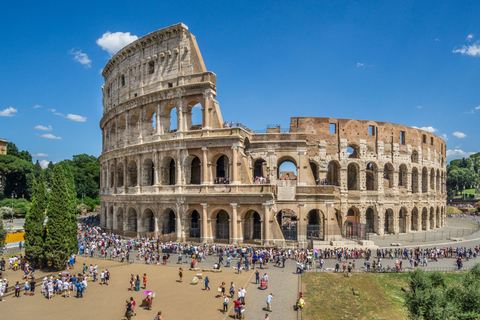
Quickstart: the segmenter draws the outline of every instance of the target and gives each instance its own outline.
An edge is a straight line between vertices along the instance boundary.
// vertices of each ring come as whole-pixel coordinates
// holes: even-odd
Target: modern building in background
[[[133,236],[155,236],[174,233],[179,241],[235,243],[254,243],[268,245],[292,244],[306,247],[311,239],[326,241],[348,238],[367,239],[369,234],[406,233],[438,228],[445,225],[446,173],[446,144],[440,137],[422,130],[401,125],[376,121],[305,117],[293,117],[287,130],[273,125],[259,134],[236,122],[224,122],[216,96],[216,74],[207,71],[195,38],[182,23],[150,33],[126,46],[113,56],[104,69],[103,103],[104,113],[100,123],[103,139],[102,155],[99,159],[101,166],[101,225],[117,233]]]

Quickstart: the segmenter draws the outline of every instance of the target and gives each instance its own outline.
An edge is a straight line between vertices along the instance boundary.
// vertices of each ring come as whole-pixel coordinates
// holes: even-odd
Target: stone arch
[[[138,222],[137,212],[135,208],[134,207],[130,207],[127,212],[126,227],[126,231],[138,232],[138,225],[137,220]]]
[[[189,237],[192,238],[200,238],[201,233],[200,220],[200,214],[197,210],[193,210],[190,215],[190,224]]]
[[[244,146],[244,153],[248,155],[250,151],[250,141],[248,137],[246,137],[243,142]]]
[[[366,190],[371,190],[369,191],[378,190],[378,178],[377,180],[378,174],[378,168],[376,164],[377,163],[371,162],[366,165],[365,176],[366,174]]]
[[[411,162],[413,163],[417,163],[418,165],[419,161],[419,155],[417,150],[413,150],[411,156]]]
[[[146,208],[143,213],[144,229],[147,232],[155,232],[155,223],[156,225],[155,216],[153,210],[149,208]]]
[[[119,144],[124,142],[124,140],[127,140],[126,133],[126,121],[124,117],[122,116],[118,122],[117,133],[117,143]]]
[[[201,175],[202,175],[201,165],[202,166],[200,159],[197,155],[191,154],[185,158],[184,165],[185,172],[185,176],[187,184],[201,184],[202,179]]]
[[[411,230],[414,231],[419,231],[419,226],[418,222],[419,220],[419,215],[418,210],[415,206],[412,210],[411,215]]]
[[[114,216],[114,210],[113,206],[109,208],[108,214],[105,225],[106,225],[107,228],[113,228]]]
[[[340,186],[340,164],[336,161],[330,161],[327,167],[327,184],[329,185]]]
[[[394,186],[394,168],[392,164],[391,163],[387,163],[384,165],[383,180],[384,188],[393,188]]]
[[[353,143],[349,143],[347,149],[347,154],[348,158],[360,158],[360,149],[358,145]]]
[[[214,167],[213,165],[214,171],[214,175],[216,184],[217,183],[225,183],[229,182],[230,178],[230,161],[227,155],[223,154],[219,154],[219,155],[215,157],[216,159]]]
[[[366,211],[366,216],[367,232],[372,233],[374,233],[376,229],[376,216],[375,211],[376,211],[374,207],[368,207]]]
[[[343,235],[347,237],[350,237],[359,235],[360,230],[359,226],[360,214],[359,208],[352,206],[347,211],[346,221],[345,221],[343,229]]]
[[[117,163],[116,174],[116,186],[119,187],[124,187],[124,165],[122,162],[118,162],[120,163]]]
[[[426,167],[423,167],[422,172],[422,193],[424,193],[428,192],[428,171]]]
[[[394,212],[391,208],[385,210],[384,223],[384,233],[394,233]]]
[[[244,223],[243,225],[244,229],[243,236],[244,234],[244,240],[259,240],[262,238],[261,225],[261,216],[257,211],[253,210],[248,210],[245,214],[243,219]]]
[[[431,190],[435,190],[435,169],[432,168],[430,171],[430,188]]]
[[[187,107],[186,125],[188,130],[198,130],[202,129],[204,121],[204,113],[203,111],[204,109],[200,101],[199,101],[195,99],[188,102]]]
[[[319,168],[316,162],[312,161],[310,161],[310,167],[314,180],[316,184],[320,184],[318,183],[320,182],[318,176],[319,178]]]
[[[142,121],[144,135],[147,136],[156,135],[157,121],[156,111],[153,107],[149,107],[145,112],[145,117],[143,123]]]
[[[407,167],[405,164],[401,164],[399,167],[398,178],[398,185],[402,187],[407,187],[408,176],[408,172]]]
[[[405,207],[401,207],[399,213],[399,218],[398,216],[399,221],[398,222],[399,228],[399,232],[402,233],[406,233],[407,231],[407,210]]]
[[[324,215],[322,211],[317,209],[313,209],[308,212],[307,217],[307,238],[322,238],[323,240],[324,232]]]
[[[267,163],[263,158],[259,158],[254,161],[253,170],[253,179],[255,179],[258,177],[265,177],[266,175],[266,169]]]
[[[166,208],[163,212],[162,214],[159,222],[161,225],[162,234],[166,234],[175,233],[176,231],[176,224],[177,216],[174,210],[170,208]]]
[[[422,210],[421,224],[422,230],[426,231],[428,228],[427,229],[428,217],[428,210],[425,206]]]
[[[179,122],[178,118],[179,112],[177,106],[169,104],[165,109],[166,114],[167,113],[164,119],[165,123],[165,124],[164,128],[167,129],[166,132],[169,133],[175,132],[179,130]]]
[[[281,210],[276,214],[276,218],[282,232],[283,236],[285,240],[290,240],[297,241],[297,235],[298,219],[297,215],[294,210],[286,208]]]
[[[123,230],[124,226],[124,216],[123,209],[120,207],[118,207],[116,211],[115,218],[115,226],[117,230]]]
[[[284,156],[279,159],[277,163],[277,179],[284,180],[297,180],[298,171],[297,168],[298,168],[297,163],[293,157],[288,156]],[[283,165],[283,170],[282,168]]]
[[[440,178],[440,173],[439,169],[437,169],[436,174],[436,184],[435,189],[438,191],[436,192],[440,192],[441,190],[440,186],[441,182],[440,183],[441,176]]]
[[[413,167],[412,170],[411,187],[412,193],[418,193],[419,191],[419,179],[418,181],[419,176],[418,169],[415,167]]]
[[[133,187],[137,186],[138,182],[137,171],[137,164],[135,160],[131,160],[128,164],[127,171],[127,186],[129,187]]]
[[[216,219],[215,228],[215,238],[221,240],[229,240],[230,236],[230,216],[228,212],[222,209],[217,211],[215,215]]]
[[[108,186],[109,188],[113,188],[114,187],[114,183],[115,179],[114,178],[115,172],[115,168],[114,164],[111,164],[109,170],[109,177]]]
[[[134,112],[134,113],[131,114],[128,123],[129,140],[133,140],[138,138],[139,136],[139,118],[138,114]]]
[[[174,158],[169,156],[167,156],[162,160],[161,164],[162,174],[162,184],[165,185],[175,185],[176,183],[176,162]]]
[[[359,167],[357,163],[352,162],[348,164],[347,169],[347,184],[348,190],[359,190]]]
[[[142,176],[143,186],[153,186],[155,181],[155,169],[153,161],[149,158],[147,158],[146,160],[145,158],[142,168]]]

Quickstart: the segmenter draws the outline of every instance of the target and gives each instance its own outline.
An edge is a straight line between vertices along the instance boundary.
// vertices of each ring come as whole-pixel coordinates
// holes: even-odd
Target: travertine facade
[[[436,135],[417,129],[395,124],[371,121],[324,118],[292,118],[288,133],[278,128],[269,128],[266,133],[256,134],[242,126],[225,127],[216,98],[216,75],[207,71],[194,37],[182,23],[148,34],[122,49],[108,62],[103,72],[105,83],[103,93],[104,114],[100,124],[103,134],[103,151],[101,157],[101,222],[104,227],[128,234],[155,235],[174,232],[179,240],[214,242],[280,244],[289,240],[304,246],[308,236],[330,241],[345,236],[363,236],[367,233],[399,233],[426,230],[445,226],[446,173],[445,142]],[[201,111],[201,123],[192,123],[192,113]],[[286,162],[293,164],[288,170],[279,168]]]

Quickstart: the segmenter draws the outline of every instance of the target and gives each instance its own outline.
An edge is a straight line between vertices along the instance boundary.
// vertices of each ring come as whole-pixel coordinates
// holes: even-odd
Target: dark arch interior
[[[176,179],[176,167],[174,159],[172,159],[169,164],[169,185],[175,185]]]
[[[216,174],[217,178],[229,178],[229,162],[228,158],[224,155],[223,155],[217,160],[216,165]]]
[[[229,239],[229,216],[227,212],[223,210],[222,210],[217,214],[216,223],[217,221],[216,235],[217,239]]]
[[[190,237],[195,238],[199,238],[200,236],[200,225],[199,221],[200,219],[200,215],[195,209],[192,213],[191,223],[190,232]]]
[[[292,210],[281,210],[277,215],[277,220],[279,224],[283,234],[285,240],[297,240],[297,218],[296,213]]]
[[[190,183],[193,184],[200,184],[201,182],[201,172],[200,159],[197,157],[195,157],[192,162],[191,167],[191,179]]]
[[[253,177],[254,179],[258,177],[264,177],[264,166],[266,165],[266,161],[262,159],[257,159],[254,164],[254,168]]]

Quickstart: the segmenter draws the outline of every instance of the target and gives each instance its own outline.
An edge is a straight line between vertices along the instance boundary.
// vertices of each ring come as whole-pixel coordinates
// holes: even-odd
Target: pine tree
[[[34,191],[33,200],[29,211],[26,216],[25,223],[25,254],[32,265],[37,268],[41,266],[41,262],[43,255],[45,232],[44,226],[46,203],[46,192],[42,173],[41,172],[34,186]]]
[[[69,194],[71,208],[70,211],[69,226],[71,238],[68,238],[71,240],[70,245],[70,254],[77,253],[78,251],[78,242],[77,238],[78,232],[78,222],[76,214],[76,204],[77,196],[75,188],[74,178],[69,164],[65,161],[61,162],[63,166],[64,171]]]
[[[44,249],[44,256],[47,261],[52,261],[54,267],[58,269],[63,269],[70,254],[72,245],[71,218],[71,200],[64,171],[63,166],[57,165],[54,169],[52,184],[52,188],[47,211],[48,220],[46,226],[46,235]]]

